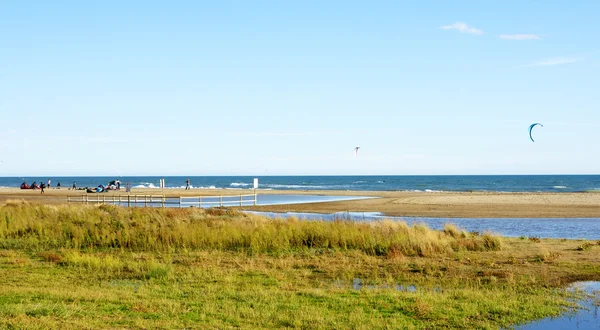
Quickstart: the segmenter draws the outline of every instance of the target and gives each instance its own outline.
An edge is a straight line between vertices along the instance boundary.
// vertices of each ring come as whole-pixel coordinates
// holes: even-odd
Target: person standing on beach
[[[49,190],[51,186],[51,179],[48,179],[47,182],[47,186]]]
[[[190,188],[190,180],[189,177],[186,181],[186,186],[185,190],[189,190]]]
[[[40,185],[41,190],[41,194],[44,194],[44,190],[46,186],[46,184],[42,182]]]
[[[76,183],[74,180],[72,188],[74,190],[78,189],[77,188]]]

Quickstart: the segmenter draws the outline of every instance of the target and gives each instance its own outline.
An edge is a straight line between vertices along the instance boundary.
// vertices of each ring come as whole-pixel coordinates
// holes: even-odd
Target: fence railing
[[[168,197],[164,195],[140,195],[136,194],[120,195],[102,195],[87,195],[67,196],[67,204],[75,203],[90,204],[108,204],[125,206],[130,207],[187,207],[191,206],[202,207],[210,207],[217,206],[221,207],[234,206],[242,206],[257,205],[257,194],[237,195],[203,196],[190,196]]]

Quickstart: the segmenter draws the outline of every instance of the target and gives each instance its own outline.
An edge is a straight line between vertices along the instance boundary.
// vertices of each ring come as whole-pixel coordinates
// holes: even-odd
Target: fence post
[[[200,196],[199,199],[199,207],[202,208],[202,196]]]
[[[182,206],[182,198],[180,195],[179,200],[179,208],[183,207]]]
[[[221,197],[219,198],[220,206],[221,207],[223,207],[223,203],[222,198],[223,196],[222,195],[218,197]]]
[[[70,196],[67,196],[67,203],[70,204]]]
[[[163,194],[162,199],[162,206],[164,209],[165,205],[165,197]]]
[[[240,206],[243,206],[243,195],[240,195]]]
[[[258,205],[257,204],[257,195],[255,192],[254,197],[254,206]]]
[[[127,200],[127,206],[130,207],[130,199],[131,195],[126,196],[128,197]]]
[[[147,195],[143,195],[144,197],[144,207],[147,207]]]

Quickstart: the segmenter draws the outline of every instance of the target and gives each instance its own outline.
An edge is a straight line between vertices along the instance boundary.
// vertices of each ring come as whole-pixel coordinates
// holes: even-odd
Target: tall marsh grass
[[[501,249],[501,243],[499,238],[490,234],[476,236],[454,227],[448,227],[443,231],[433,230],[422,224],[410,226],[404,222],[384,221],[365,223],[346,221],[305,221],[294,219],[273,219],[227,211],[195,209],[159,209],[125,208],[110,206],[61,205],[57,206],[20,203],[10,203],[0,207],[0,248],[31,248],[39,250],[60,249],[92,249],[115,248],[134,251],[176,251],[186,249],[202,249],[228,251],[243,251],[247,253],[282,253],[316,249],[337,250],[358,250],[370,255],[387,256],[405,255],[426,257],[461,250],[480,251]]]

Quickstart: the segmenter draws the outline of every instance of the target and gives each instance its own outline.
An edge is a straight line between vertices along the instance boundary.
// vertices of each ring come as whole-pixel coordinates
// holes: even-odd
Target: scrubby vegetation
[[[229,211],[193,209],[158,209],[122,208],[115,206],[54,206],[19,204],[12,203],[0,209],[0,217],[5,219],[6,226],[0,228],[1,248],[51,249],[64,248],[83,249],[125,249],[133,251],[146,251],[177,252],[183,249],[194,249],[244,252],[250,254],[278,254],[296,252],[311,249],[335,251],[354,250],[377,256],[399,255],[424,257],[449,253],[462,250],[475,251],[499,250],[501,246],[500,239],[488,233],[481,236],[469,234],[449,225],[442,232],[433,230],[422,224],[409,226],[404,222],[385,221],[370,223],[339,221],[334,222],[269,219]]]
[[[110,206],[79,206],[9,203],[0,207],[0,327],[33,328],[266,328],[281,327],[304,328],[497,328],[557,314],[573,305],[563,285],[576,280],[597,279],[600,269],[595,243],[576,241],[506,239],[487,233],[469,233],[448,223],[442,231],[432,230],[421,224],[410,226],[403,222],[383,221],[377,222],[273,220],[226,210],[121,208]]]

